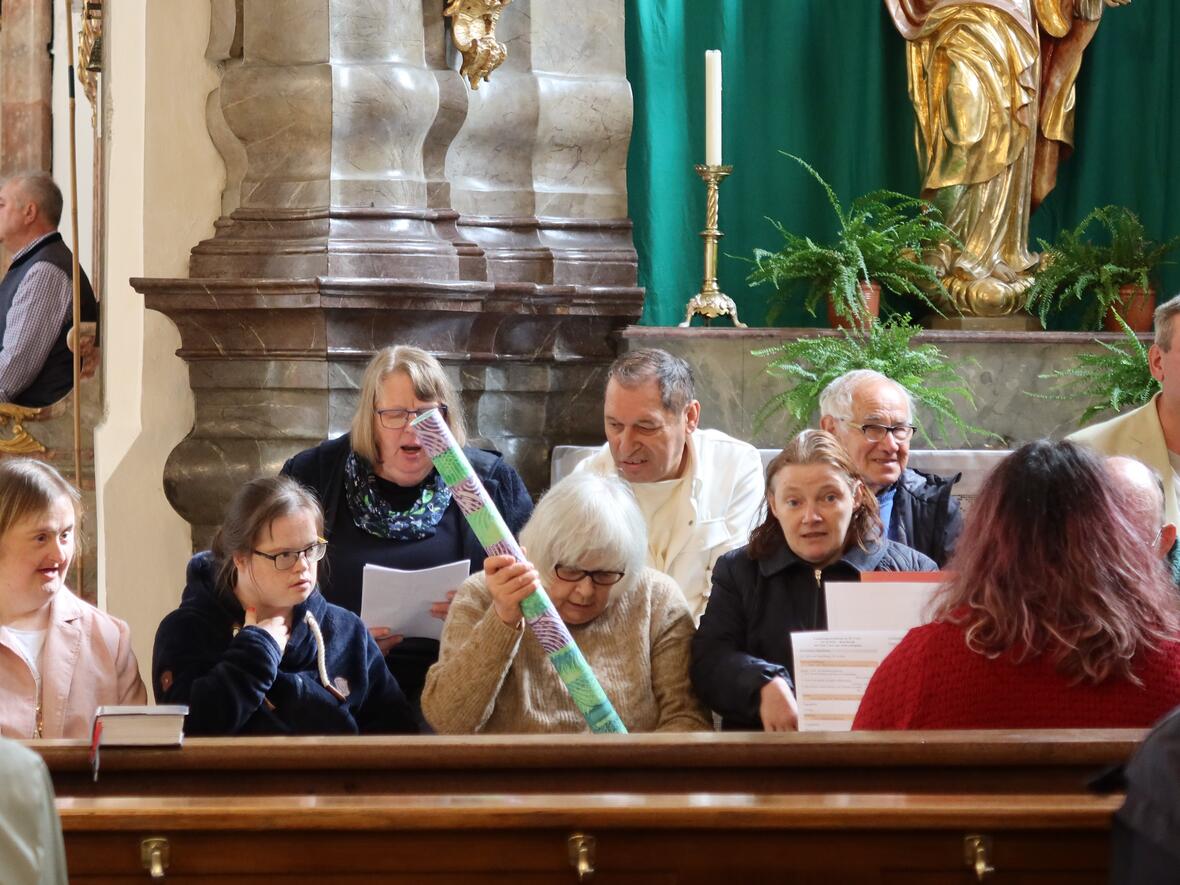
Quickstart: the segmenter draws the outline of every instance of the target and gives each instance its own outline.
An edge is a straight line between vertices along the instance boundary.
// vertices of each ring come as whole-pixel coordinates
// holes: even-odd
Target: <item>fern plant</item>
[[[833,380],[851,370],[872,369],[896,381],[910,393],[916,403],[931,415],[940,435],[944,438],[949,424],[966,440],[970,434],[994,435],[963,420],[952,397],[958,396],[973,408],[975,404],[969,385],[938,347],[929,343],[914,345],[910,340],[924,330],[910,321],[909,315],[896,315],[884,321],[875,320],[855,329],[801,338],[752,352],[754,356],[770,358],[766,372],[790,385],[762,405],[755,417],[755,429],[761,429],[769,419],[784,411],[790,422],[788,432],[792,434],[809,425],[818,406],[820,393]],[[933,445],[930,432],[916,414],[915,422],[928,445]]]
[[[867,321],[867,312],[859,284],[875,282],[894,294],[913,296],[941,314],[930,292],[946,299],[947,293],[933,268],[922,262],[922,255],[946,243],[958,243],[956,236],[943,222],[941,213],[929,202],[888,190],[876,190],[855,199],[845,209],[828,183],[809,163],[791,153],[779,152],[801,165],[822,187],[839,225],[834,242],[825,245],[788,230],[781,222],[768,219],[784,240],[776,252],[756,248],[751,258],[754,268],[746,279],[750,286],[769,284],[775,288],[781,302],[788,300],[787,286],[802,280],[811,283],[803,304],[814,317],[818,303],[830,297],[835,313],[861,326]]]
[[[1043,326],[1047,326],[1049,313],[1062,310],[1070,300],[1085,304],[1082,322],[1084,329],[1099,329],[1104,316],[1119,302],[1119,286],[1136,284],[1146,293],[1150,287],[1150,275],[1180,243],[1180,235],[1159,243],[1149,239],[1142,223],[1136,214],[1125,207],[1109,205],[1092,210],[1075,228],[1062,230],[1055,241],[1038,240],[1043,251],[1042,264],[1027,294],[1027,309],[1038,316]],[[1097,244],[1089,237],[1094,226],[1105,230],[1104,244]]]
[[[1043,379],[1058,381],[1056,392],[1045,394],[1029,393],[1037,398],[1054,400],[1087,399],[1091,401],[1079,419],[1079,426],[1086,425],[1092,418],[1109,410],[1117,413],[1125,409],[1138,407],[1147,403],[1160,389],[1160,384],[1151,374],[1147,350],[1132,329],[1118,316],[1118,322],[1124,333],[1124,341],[1117,343],[1094,341],[1103,349],[1098,353],[1079,353],[1074,356],[1072,366],[1039,376]]]

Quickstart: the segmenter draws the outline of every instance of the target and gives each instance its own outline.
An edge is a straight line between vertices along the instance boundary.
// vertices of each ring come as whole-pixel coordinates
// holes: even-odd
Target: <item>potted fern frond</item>
[[[1124,339],[1117,343],[1094,341],[1102,349],[1097,353],[1077,353],[1073,359],[1073,365],[1038,377],[1058,382],[1056,391],[1046,394],[1030,394],[1039,398],[1058,400],[1081,399],[1090,401],[1078,420],[1079,427],[1088,424],[1092,418],[1107,411],[1119,412],[1144,405],[1161,389],[1160,384],[1151,373],[1147,349],[1130,326],[1119,317],[1119,324],[1124,333]]]
[[[882,288],[897,295],[914,297],[936,312],[942,313],[932,296],[941,301],[948,296],[934,269],[922,262],[922,255],[946,243],[958,243],[954,233],[944,224],[940,212],[926,201],[887,190],[877,190],[856,198],[845,209],[829,184],[812,166],[794,154],[779,152],[801,165],[822,187],[838,223],[834,241],[824,244],[789,230],[781,222],[768,219],[783,239],[778,251],[755,249],[751,261],[755,267],[746,280],[752,286],[767,284],[773,286],[780,300],[789,300],[789,287],[800,282],[809,284],[803,305],[814,316],[821,301],[829,299],[831,325],[862,326],[878,311],[868,305],[879,298]]]
[[[1047,326],[1049,314],[1060,310],[1071,302],[1084,304],[1082,323],[1084,329],[1097,329],[1103,326],[1110,331],[1120,331],[1121,325],[1116,316],[1120,317],[1135,331],[1150,331],[1155,303],[1155,290],[1150,276],[1180,244],[1180,235],[1159,243],[1149,239],[1138,216],[1126,207],[1109,205],[1092,210],[1075,228],[1062,230],[1054,241],[1038,240],[1043,251],[1041,266],[1027,294],[1027,310],[1039,317],[1043,326]],[[1095,242],[1091,235],[1094,228],[1101,232],[1101,242]]]
[[[753,351],[754,356],[769,358],[766,372],[788,386],[764,404],[755,415],[755,427],[760,430],[770,418],[785,412],[790,434],[810,425],[818,407],[820,394],[831,381],[851,370],[872,369],[893,379],[909,392],[917,405],[930,415],[941,437],[946,439],[948,424],[967,440],[970,434],[994,435],[963,420],[952,397],[958,397],[974,408],[974,397],[967,382],[942,351],[934,344],[912,344],[912,338],[924,330],[905,315],[896,315],[883,321],[873,320],[855,329],[841,329],[839,334],[820,334]],[[914,415],[919,431],[929,445],[934,445],[930,433],[919,415]]]

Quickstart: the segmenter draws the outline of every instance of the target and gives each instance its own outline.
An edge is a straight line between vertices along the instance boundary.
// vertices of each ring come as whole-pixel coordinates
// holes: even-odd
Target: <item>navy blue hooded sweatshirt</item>
[[[242,627],[244,612],[234,594],[216,592],[214,556],[207,551],[194,556],[187,567],[187,581],[180,608],[168,615],[157,629],[153,655],[153,684],[157,702],[189,705],[184,730],[191,735],[283,734],[288,735],[324,735],[370,733],[417,733],[417,722],[396,680],[389,672],[377,646],[357,615],[327,602],[318,590],[294,609],[289,640],[281,657],[277,643],[260,627]],[[341,702],[321,682],[317,662],[317,640],[304,618],[309,610],[319,624],[324,639],[327,678],[346,698]]]

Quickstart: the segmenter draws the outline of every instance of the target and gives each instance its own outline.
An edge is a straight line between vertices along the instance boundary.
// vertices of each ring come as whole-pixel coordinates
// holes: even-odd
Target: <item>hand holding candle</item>
[[[506,556],[520,562],[526,561],[524,555],[437,409],[433,409],[412,421],[418,442],[428,454],[476,536],[489,556]],[[592,732],[627,732],[625,727],[541,585],[537,583],[530,594],[518,602],[524,619],[551,662]]]
[[[722,165],[722,149],[721,97],[722,87],[721,54],[719,50],[707,50],[705,54],[705,80],[706,104],[705,165],[718,166]]]

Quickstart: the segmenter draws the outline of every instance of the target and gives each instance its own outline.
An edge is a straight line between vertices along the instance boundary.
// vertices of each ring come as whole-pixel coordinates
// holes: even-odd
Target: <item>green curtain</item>
[[[869,0],[627,0],[626,47],[628,76],[634,93],[634,124],[628,166],[629,207],[640,264],[640,284],[648,289],[642,323],[669,326],[683,320],[684,306],[701,282],[704,186],[692,168],[704,158],[703,51],[715,47],[723,52],[723,159],[735,169],[720,187],[722,241],[718,275],[721,289],[736,300],[743,322],[765,325],[769,289],[746,287],[747,258],[756,247],[776,249],[780,238],[765,218],[776,218],[792,230],[824,238],[832,233],[835,222],[820,186],[779,150],[798,154],[817,168],[844,201],[879,186],[916,194],[919,186],[905,68],[905,45],[880,2]],[[1172,173],[1180,147],[1180,114],[1172,115],[1180,74],[1180,13],[1172,0],[1137,0],[1130,6],[1108,9],[1087,52],[1077,87],[1076,152],[1061,168],[1056,189],[1033,217],[1031,239],[1052,237],[1062,225],[1074,225],[1094,206],[1117,202],[1138,211],[1152,237],[1180,233],[1180,175]],[[799,301],[780,311],[776,325],[827,325],[806,313]],[[1180,291],[1180,265],[1170,265],[1161,273],[1162,298]],[[1068,329],[1076,319],[1066,316],[1057,325]]]

